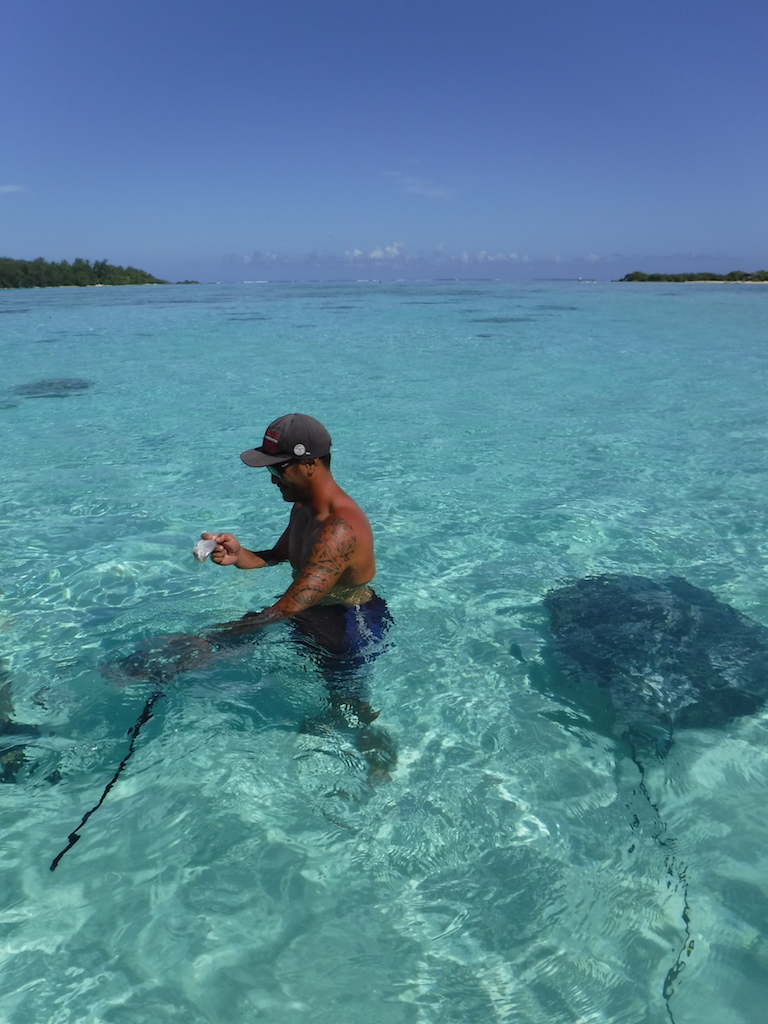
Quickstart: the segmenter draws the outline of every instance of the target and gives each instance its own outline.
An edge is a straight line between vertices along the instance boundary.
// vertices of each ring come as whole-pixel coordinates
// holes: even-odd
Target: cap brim
[[[288,455],[267,455],[257,448],[242,451],[240,458],[247,466],[255,468],[260,468],[288,461],[292,458]]]

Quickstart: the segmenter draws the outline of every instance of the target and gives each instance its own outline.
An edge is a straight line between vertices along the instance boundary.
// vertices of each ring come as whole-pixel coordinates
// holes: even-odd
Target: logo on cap
[[[306,451],[305,445],[301,443],[297,443],[293,449],[294,455],[299,456],[299,457],[305,455]]]
[[[262,448],[269,453],[273,453],[276,451],[280,436],[277,432],[271,432],[268,430],[265,434]]]

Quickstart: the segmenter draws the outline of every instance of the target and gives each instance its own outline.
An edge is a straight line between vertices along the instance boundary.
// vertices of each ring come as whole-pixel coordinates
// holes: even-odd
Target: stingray
[[[675,729],[723,726],[735,718],[756,713],[768,699],[768,628],[682,578],[673,576],[657,581],[640,576],[614,574],[583,578],[548,592],[543,601],[549,615],[552,643],[549,655],[566,680],[563,695],[569,702],[608,718],[613,732],[636,742],[654,738],[659,746],[671,743]]]
[[[606,729],[629,744],[630,755],[640,771],[639,791],[655,812],[657,825],[653,838],[665,849],[665,868],[682,893],[683,937],[679,951],[664,980],[662,993],[670,1020],[675,1022],[670,1003],[677,981],[693,951],[687,870],[675,853],[675,846],[645,785],[645,763],[649,756],[663,757],[670,751],[677,729],[721,727],[738,718],[758,712],[768,699],[768,628],[682,578],[671,576],[657,581],[637,575],[610,574],[583,578],[548,592],[543,601],[549,616],[551,643],[543,664],[532,667],[532,683],[587,713],[596,730]]]
[[[62,398],[81,393],[93,387],[93,382],[82,378],[53,378],[35,381],[15,386],[10,389],[13,394],[27,399],[36,398]]]
[[[141,729],[153,716],[156,704],[165,697],[168,685],[179,673],[206,668],[217,655],[225,657],[245,644],[253,642],[261,635],[250,621],[255,615],[250,613],[237,620],[220,624],[205,636],[181,633],[150,638],[127,656],[100,666],[102,676],[121,682],[134,679],[152,683],[153,689],[135,723],[128,731],[130,741],[126,753],[95,804],[83,815],[79,824],[68,836],[67,844],[50,863],[50,871],[55,871],[61,860],[80,839],[82,830],[92,816],[102,805],[126,768],[134,752]],[[392,780],[389,771],[397,762],[396,750],[387,733],[373,725],[378,714],[361,695],[340,685],[336,675],[327,678],[329,694],[327,712],[316,718],[303,722],[299,730],[305,734],[323,736],[331,729],[353,734],[358,751],[369,766],[368,781],[371,785]],[[199,541],[194,548],[195,557],[203,562],[209,553],[210,542]]]

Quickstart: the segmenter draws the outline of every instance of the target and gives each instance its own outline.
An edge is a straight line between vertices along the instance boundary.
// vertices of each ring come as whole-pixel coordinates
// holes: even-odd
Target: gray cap
[[[240,457],[245,464],[251,467],[263,467],[299,458],[310,459],[322,457],[330,453],[331,441],[330,435],[323,425],[310,416],[294,412],[278,418],[268,426],[261,446],[243,451]]]

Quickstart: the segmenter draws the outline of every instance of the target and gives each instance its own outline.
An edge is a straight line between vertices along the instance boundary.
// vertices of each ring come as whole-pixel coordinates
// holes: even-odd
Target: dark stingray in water
[[[13,394],[26,398],[61,398],[84,392],[93,386],[93,382],[83,378],[55,378],[35,381],[10,388]]]
[[[554,662],[568,680],[566,698],[588,710],[601,706],[613,721],[613,731],[632,735],[663,732],[669,737],[674,729],[721,726],[731,719],[756,712],[768,699],[768,629],[716,598],[713,594],[673,575],[657,582],[641,576],[614,574],[584,578],[549,592],[543,601],[550,617]]]
[[[687,863],[676,853],[677,845],[645,784],[647,755],[662,757],[670,750],[675,729],[722,726],[734,718],[757,712],[768,698],[768,629],[716,598],[713,594],[675,576],[656,581],[641,576],[614,574],[584,578],[549,592],[543,602],[549,614],[552,639],[550,662],[533,670],[530,678],[538,687],[556,693],[588,715],[595,729],[607,728],[629,743],[630,755],[641,773],[637,791],[655,812],[654,839],[665,852],[664,866],[668,888],[675,887],[682,898],[680,947],[663,981],[662,994],[671,1023],[675,1022],[671,1002],[679,979],[694,951]],[[633,840],[628,852],[634,852],[639,818],[633,814]]]

